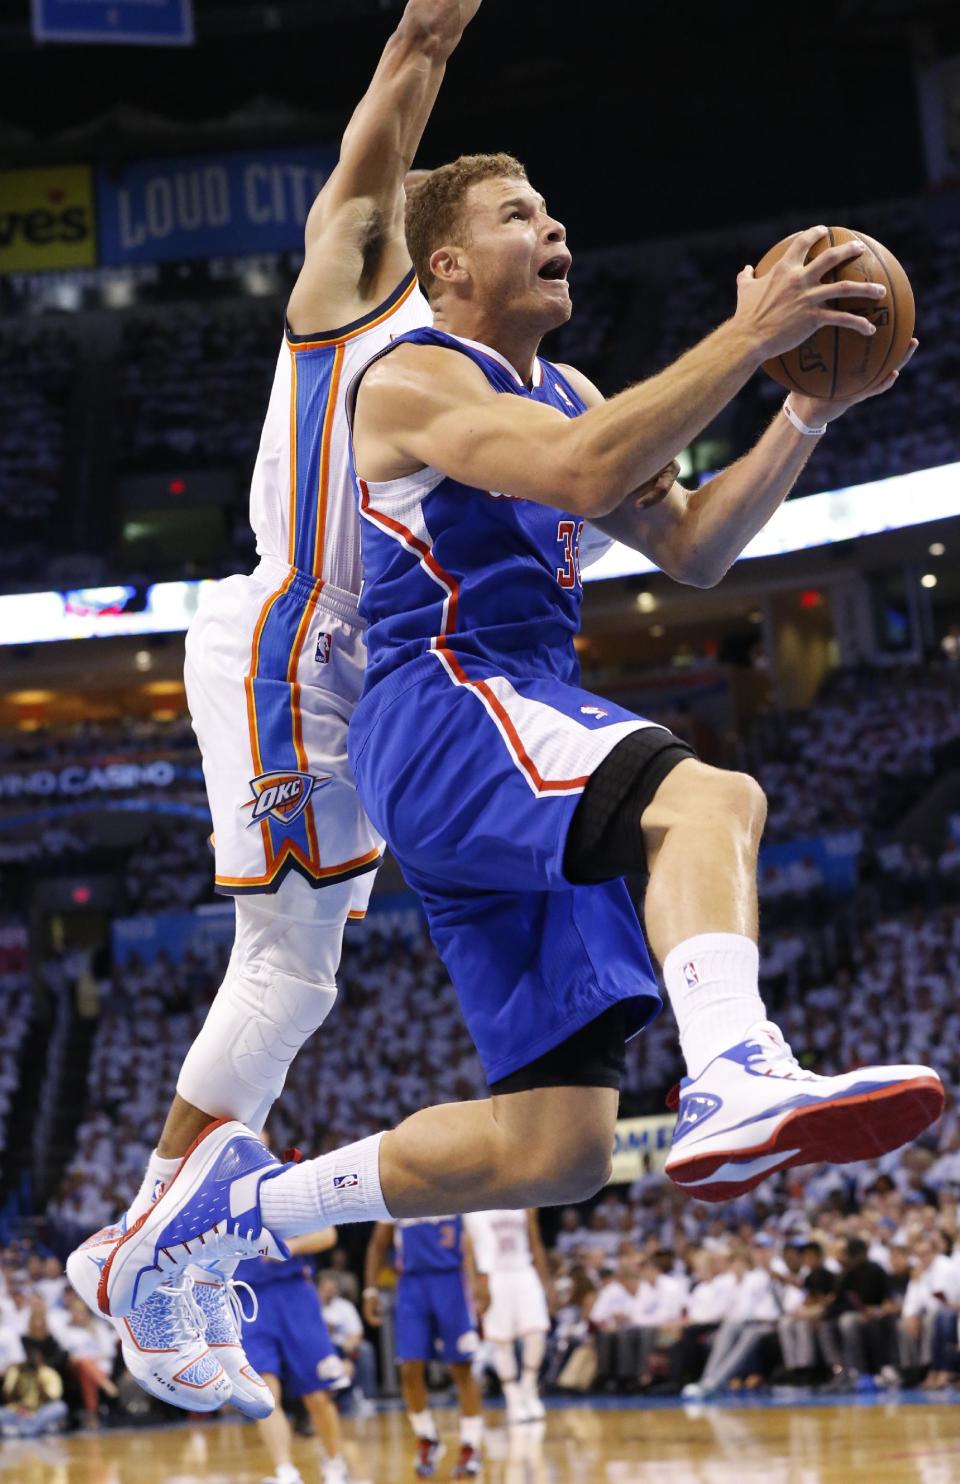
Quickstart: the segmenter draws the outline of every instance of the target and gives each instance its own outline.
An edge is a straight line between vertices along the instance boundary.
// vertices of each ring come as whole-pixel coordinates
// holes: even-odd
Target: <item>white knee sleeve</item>
[[[283,1087],[287,1072],[300,1047],[326,1019],[337,995],[335,976],[341,954],[342,932],[351,901],[350,883],[315,890],[293,875],[285,881],[275,895],[237,898],[237,931],[227,973],[200,1032],[187,1055],[176,1086],[180,1096],[213,1117],[235,1117],[258,1132]]]

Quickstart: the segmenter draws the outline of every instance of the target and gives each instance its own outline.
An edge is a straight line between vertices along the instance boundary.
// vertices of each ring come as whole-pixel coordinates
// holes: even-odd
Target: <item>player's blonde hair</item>
[[[432,254],[439,247],[459,236],[462,244],[464,228],[462,210],[470,185],[490,179],[501,178],[528,180],[526,169],[515,157],[505,153],[464,155],[431,172],[426,180],[408,193],[406,208],[406,235],[408,247],[421,287],[429,299],[437,286],[429,265]]]

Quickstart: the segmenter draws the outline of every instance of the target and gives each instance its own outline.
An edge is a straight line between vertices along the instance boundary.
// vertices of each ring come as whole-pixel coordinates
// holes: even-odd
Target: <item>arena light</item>
[[[930,544],[928,551],[929,555],[936,557],[944,556],[946,548],[943,542],[937,541]]]
[[[781,555],[957,516],[960,462],[785,502],[762,531],[750,542],[740,560]],[[616,542],[604,555],[584,572],[584,581],[595,581],[654,572],[654,565],[640,554]]]
[[[921,586],[927,589],[931,589],[937,586],[938,579],[936,575],[932,573],[928,573],[921,576],[920,580]]]
[[[657,608],[657,601],[655,597],[651,592],[644,590],[637,594],[636,599],[636,606],[639,611],[644,614],[652,613]]]

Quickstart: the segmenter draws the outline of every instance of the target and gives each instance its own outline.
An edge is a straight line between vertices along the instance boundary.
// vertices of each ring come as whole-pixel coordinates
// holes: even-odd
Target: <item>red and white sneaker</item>
[[[459,1457],[452,1476],[455,1479],[463,1479],[479,1476],[482,1470],[482,1458],[479,1450],[467,1444],[462,1444],[460,1450]]]
[[[414,1462],[414,1472],[418,1478],[431,1477],[435,1475],[438,1462],[443,1456],[446,1450],[444,1445],[437,1439],[418,1438]]]
[[[234,1398],[230,1378],[205,1339],[206,1321],[195,1300],[193,1279],[184,1273],[159,1286],[145,1303],[124,1319],[110,1319],[120,1339],[124,1363],[138,1384],[153,1397],[193,1412],[214,1411]],[[97,1292],[102,1270],[126,1232],[122,1222],[100,1230],[69,1255],[66,1266],[68,1280],[95,1316],[104,1319],[98,1305]]]
[[[944,1089],[937,1072],[923,1065],[865,1067],[834,1077],[821,1076],[800,1067],[776,1024],[759,1021],[740,1042],[715,1058],[696,1079],[685,1078],[673,1095],[678,1117],[665,1169],[678,1188],[704,1202],[721,1202],[746,1192],[780,1169],[825,1161],[836,1164],[874,1158],[909,1142],[943,1113]]]

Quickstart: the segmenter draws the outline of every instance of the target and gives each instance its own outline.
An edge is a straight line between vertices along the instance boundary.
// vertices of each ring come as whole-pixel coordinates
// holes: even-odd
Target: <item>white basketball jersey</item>
[[[411,270],[386,301],[362,319],[335,331],[300,337],[288,333],[280,353],[252,479],[250,516],[259,554],[279,560],[346,593],[358,596],[361,582],[360,538],[356,491],[352,473],[349,429],[344,405],[346,393],[355,374],[394,337],[432,322],[432,314]]]
[[[532,1265],[533,1258],[529,1240],[527,1212],[523,1210],[496,1210],[471,1213],[464,1218],[473,1246],[478,1271],[488,1274],[522,1269]]]

